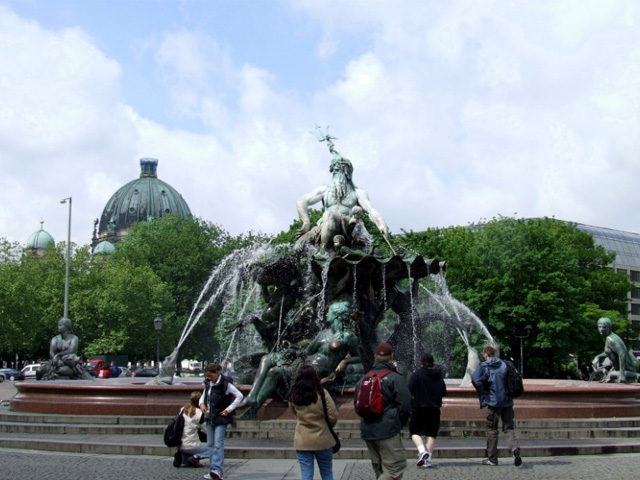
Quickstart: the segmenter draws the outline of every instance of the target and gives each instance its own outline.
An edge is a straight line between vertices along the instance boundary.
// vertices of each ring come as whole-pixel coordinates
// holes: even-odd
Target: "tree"
[[[614,258],[601,247],[595,246],[592,237],[571,224],[547,218],[525,220],[501,217],[482,224],[446,229],[432,229],[422,233],[408,232],[396,240],[427,257],[437,257],[448,262],[447,280],[452,293],[478,314],[501,346],[506,356],[517,356],[520,341],[513,335],[524,333],[524,325],[534,325],[532,336],[527,340],[527,373],[553,378],[561,372],[569,354],[578,354],[580,358],[590,358],[599,336],[592,320],[595,312],[617,311],[621,316],[625,310],[626,295],[632,286],[625,275],[617,273],[606,267]]]
[[[63,245],[48,249],[42,257],[23,250],[20,246],[3,241],[0,265],[0,323],[4,326],[0,349],[1,354],[13,357],[16,353],[23,359],[43,359],[48,358],[49,341],[55,332],[55,326],[64,313],[64,282],[65,262],[63,254]]]
[[[190,315],[204,285],[215,266],[219,264],[224,257],[236,249],[266,240],[265,235],[250,233],[233,237],[219,226],[195,217],[180,217],[168,215],[154,221],[137,223],[132,226],[127,235],[119,245],[113,257],[115,261],[127,262],[132,266],[148,268],[164,282],[173,300],[172,312],[160,311],[163,315],[170,313],[177,326],[176,333],[163,332],[163,337],[174,339],[174,346]],[[182,357],[189,356],[206,359],[213,359],[221,347],[216,338],[216,328],[220,305],[212,305],[207,312],[199,321],[181,351]],[[156,312],[148,312],[151,318]]]
[[[74,280],[75,294],[71,296],[70,310],[76,334],[80,337],[82,350],[88,358],[97,354],[125,354],[137,359],[155,358],[156,342],[153,322],[156,312],[165,312],[162,335],[163,343],[163,353],[168,354],[173,348],[168,339],[176,338],[180,332],[180,327],[173,311],[173,299],[170,294],[168,286],[147,266],[136,266],[125,260],[115,260],[94,256],[87,259],[89,275]]]

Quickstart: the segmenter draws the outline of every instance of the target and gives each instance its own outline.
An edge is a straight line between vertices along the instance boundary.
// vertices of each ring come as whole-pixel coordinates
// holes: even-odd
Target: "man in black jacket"
[[[442,374],[441,367],[434,367],[434,359],[431,353],[425,353],[421,359],[421,368],[413,373],[409,381],[409,387],[412,397],[412,411],[410,423],[410,433],[413,441],[418,450],[418,460],[416,464],[418,467],[431,468],[431,461],[435,443],[440,428],[440,408],[442,404],[442,399],[446,394],[446,386]],[[423,440],[423,436],[427,437],[426,446]]]
[[[372,368],[372,372],[379,373],[391,370],[391,372],[383,376],[381,380],[384,400],[384,410],[381,416],[374,418],[361,418],[361,437],[366,443],[377,480],[400,480],[407,465],[406,458],[406,451],[401,438],[401,430],[411,414],[411,397],[405,378],[397,373],[393,364],[393,349],[388,343],[381,343],[375,349],[375,362]],[[356,386],[355,398],[356,398],[360,384]]]

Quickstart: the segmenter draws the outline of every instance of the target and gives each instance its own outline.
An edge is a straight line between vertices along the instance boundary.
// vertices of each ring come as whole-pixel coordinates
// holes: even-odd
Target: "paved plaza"
[[[177,468],[172,467],[172,457],[57,453],[39,450],[0,449],[0,480],[136,480],[153,479],[200,480],[207,469]],[[565,456],[523,457],[524,463],[520,468],[513,467],[512,458],[504,458],[498,467],[488,467],[480,464],[481,458],[451,458],[437,459],[437,452],[433,468],[428,470],[416,468],[410,460],[403,479],[408,480],[428,479],[449,480],[516,480],[520,479],[583,480],[626,480],[637,477],[640,466],[640,453]],[[226,464],[225,480],[296,480],[300,478],[298,463],[292,459],[252,460],[227,459]],[[373,472],[369,460],[335,460],[334,465],[334,479],[339,480],[374,480]],[[0,401],[8,401],[15,393],[15,387],[10,383],[0,384]],[[456,440],[443,438],[440,443],[444,445]],[[472,441],[484,443],[484,439],[466,439],[467,443]],[[581,440],[573,442],[585,444],[590,440]],[[532,446],[536,440],[527,440]],[[321,478],[316,470],[316,480]],[[291,448],[288,441],[287,446],[278,448]]]
[[[129,456],[66,454],[37,451],[23,451],[0,449],[0,480],[141,480],[145,479],[164,480],[200,480],[207,469],[174,468],[170,457]],[[420,469],[410,464],[403,478],[407,480],[429,479],[446,480],[516,480],[520,479],[583,480],[626,480],[637,477],[640,466],[640,454],[618,454],[614,455],[524,458],[523,466],[515,468],[509,458],[497,467],[480,466],[480,459],[447,459],[435,462],[432,470]],[[226,460],[225,480],[292,480],[301,478],[296,460]],[[373,480],[373,474],[369,461],[338,460],[334,462],[334,475],[336,480]],[[316,471],[316,479],[320,478]]]

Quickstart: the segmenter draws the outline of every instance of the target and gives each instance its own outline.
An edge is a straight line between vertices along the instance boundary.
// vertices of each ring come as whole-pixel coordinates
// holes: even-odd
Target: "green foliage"
[[[172,311],[158,310],[164,316],[170,312],[180,332],[165,332],[163,327],[162,338],[169,338],[176,342],[190,314],[202,288],[212,271],[226,255],[237,249],[256,243],[265,241],[267,237],[260,234],[251,233],[234,237],[220,227],[196,217],[180,217],[169,215],[150,222],[141,222],[133,225],[125,239],[118,246],[113,260],[128,261],[131,265],[148,268],[165,283],[173,300]],[[214,304],[203,316],[190,335],[188,341],[181,349],[182,356],[210,359],[217,355],[220,347],[214,335],[220,307]],[[151,320],[156,312],[151,310],[148,314]]]
[[[155,358],[156,338],[153,322],[156,312],[162,312],[164,321],[161,337],[164,341],[163,355],[167,355],[175,347],[167,340],[177,338],[180,332],[173,311],[173,302],[168,285],[161,280],[148,266],[136,266],[125,260],[107,259],[100,257],[91,257],[86,260],[91,274],[82,279],[82,286],[77,279],[74,292],[82,291],[83,295],[73,295],[70,308],[75,332],[80,338],[83,350],[87,357],[98,354],[125,354],[135,358]]]
[[[519,339],[514,335],[526,335],[525,326],[529,324],[534,327],[531,337],[524,339],[526,370],[529,375],[552,377],[560,373],[569,353],[578,354],[581,359],[594,356],[601,343],[593,316],[612,310],[620,319],[625,310],[626,295],[632,286],[626,276],[606,267],[613,257],[594,245],[592,237],[571,224],[547,218],[527,220],[501,217],[482,224],[444,229],[432,229],[420,233],[406,232],[395,241],[429,258],[436,257],[447,262],[447,280],[452,294],[472,309],[486,324],[507,356],[519,357]]]
[[[50,339],[56,331],[57,321],[62,317],[64,308],[64,282],[65,262],[63,254],[65,244],[60,244],[49,250],[42,257],[23,252],[21,247],[4,241],[0,247],[0,324],[4,327],[0,339],[0,356],[13,358],[17,352],[22,360],[48,359],[48,348]]]
[[[233,237],[216,225],[194,218],[167,216],[157,220],[135,224],[111,258],[90,255],[88,246],[72,249],[70,269],[70,298],[69,313],[75,332],[80,338],[80,354],[87,356],[98,354],[127,354],[131,360],[155,358],[156,342],[153,320],[157,313],[162,313],[164,325],[160,335],[162,357],[173,350],[202,287],[213,269],[225,255],[237,249],[267,239],[264,235],[250,233]],[[23,251],[21,246],[2,240],[0,244],[0,322],[3,326],[3,334],[0,338],[0,357],[7,358],[19,354],[21,359],[47,359],[50,338],[57,333],[56,326],[63,313],[65,266],[65,243],[60,243],[40,257]],[[181,351],[183,358],[189,356],[204,359],[214,358],[219,351],[214,335],[218,309],[214,304],[200,321]]]

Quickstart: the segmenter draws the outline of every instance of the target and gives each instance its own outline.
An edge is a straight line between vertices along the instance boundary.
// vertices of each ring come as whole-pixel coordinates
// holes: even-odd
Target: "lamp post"
[[[156,366],[159,370],[159,360],[160,336],[160,332],[163,326],[163,320],[161,315],[157,314],[154,320],[153,319],[154,328],[156,332],[157,339],[156,360]]]
[[[532,325],[528,324],[523,328],[527,331],[525,335],[517,335],[516,333],[515,326],[513,336],[519,339],[520,339],[520,371],[524,378],[523,363],[523,339],[529,337],[530,334],[533,329]]]
[[[69,280],[70,258],[70,244],[71,228],[72,206],[72,197],[68,197],[61,199],[59,203],[64,204],[68,202],[69,206],[68,223],[68,230],[66,250],[66,264],[65,281],[64,304],[64,313],[63,318],[68,318],[69,294]]]

